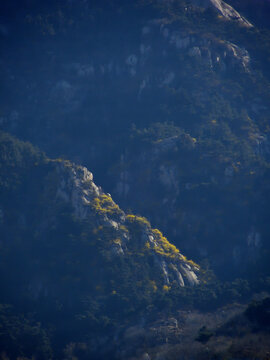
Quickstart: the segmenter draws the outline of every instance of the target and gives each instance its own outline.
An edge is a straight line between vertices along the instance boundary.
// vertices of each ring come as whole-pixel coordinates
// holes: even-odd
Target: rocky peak
[[[56,171],[58,175],[58,182],[56,194],[57,198],[72,205],[74,216],[80,220],[93,219],[93,225],[94,229],[102,229],[100,233],[111,231],[114,235],[115,240],[111,241],[106,251],[108,258],[117,260],[120,257],[128,257],[136,251],[144,254],[147,259],[152,258],[157,269],[157,273],[163,277],[164,286],[168,287],[172,282],[176,282],[179,286],[194,285],[200,283],[196,274],[199,272],[199,266],[181,254],[177,248],[169,242],[158,229],[152,229],[150,223],[143,217],[130,214],[125,214],[113,200],[109,194],[104,193],[102,189],[93,182],[93,175],[85,167],[76,165],[67,161],[56,163]]]
[[[246,19],[239,14],[234,8],[229,5],[224,1],[220,0],[191,0],[192,3],[199,6],[206,8],[211,8],[215,10],[219,15],[225,18],[225,19],[238,21],[241,25],[248,27],[252,27],[253,25]]]

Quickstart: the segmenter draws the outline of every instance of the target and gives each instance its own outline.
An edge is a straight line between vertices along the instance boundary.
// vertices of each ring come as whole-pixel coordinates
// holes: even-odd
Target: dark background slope
[[[191,6],[185,1],[159,3],[147,1],[130,3],[118,1],[108,3],[90,1],[66,2],[13,2],[2,4],[1,40],[2,44],[1,67],[2,86],[1,95],[1,124],[4,129],[39,146],[53,157],[61,156],[86,165],[94,173],[98,183],[110,191],[120,205],[147,216],[155,226],[160,227],[177,246],[198,261],[207,259],[219,274],[233,277],[246,270],[246,264],[268,267],[257,261],[259,254],[267,258],[269,229],[266,221],[269,193],[268,178],[269,142],[268,138],[269,100],[269,33],[266,20],[268,3],[230,2],[256,26],[249,29],[231,21],[226,21],[210,10]]]

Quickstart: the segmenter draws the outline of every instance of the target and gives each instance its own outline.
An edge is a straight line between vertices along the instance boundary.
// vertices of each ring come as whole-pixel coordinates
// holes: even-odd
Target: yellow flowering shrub
[[[107,213],[111,215],[114,214],[119,213],[120,211],[120,209],[118,205],[114,203],[112,199],[109,195],[104,194],[100,196],[93,199],[95,200],[92,201],[92,205],[97,212],[105,214]]]
[[[149,227],[151,226],[149,222],[145,217],[133,215],[134,214],[130,214],[126,216],[127,221],[131,222],[132,223],[136,222],[137,223],[141,225],[144,225]]]
[[[153,229],[153,233],[155,237],[158,241],[158,246],[156,247],[154,247],[154,249],[157,253],[161,255],[170,257],[174,257],[179,254],[179,250],[172,244],[168,241],[166,237],[164,237],[162,233],[157,229]]]

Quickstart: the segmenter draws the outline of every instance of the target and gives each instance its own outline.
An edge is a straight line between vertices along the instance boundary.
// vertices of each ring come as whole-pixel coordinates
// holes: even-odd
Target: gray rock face
[[[178,283],[182,288],[184,285],[184,281],[182,276],[180,272],[175,265],[172,265],[172,267],[175,272]]]
[[[160,180],[163,185],[170,190],[173,190],[175,193],[177,195],[179,191],[179,186],[176,175],[176,169],[173,167],[166,167],[163,165],[161,165],[160,168]]]
[[[179,286],[183,287],[187,285],[192,286],[199,284],[199,280],[197,276],[194,271],[198,271],[199,269],[195,267],[195,268],[189,265],[184,261],[180,257],[174,261],[165,259],[161,257],[156,257],[156,261],[160,268],[162,272],[164,280],[164,285],[169,286],[175,280]]]
[[[61,198],[63,201],[71,203],[74,210],[74,214],[78,219],[83,220],[93,215],[95,211],[92,206],[93,201],[101,196],[105,196],[110,199],[112,206],[118,207],[111,198],[109,194],[105,194],[93,181],[93,174],[84,167],[75,165],[70,163],[61,163],[56,167],[60,180],[56,195],[56,197]],[[111,229],[116,233],[118,241],[114,242],[111,247],[111,255],[114,256],[124,255],[125,248],[125,244],[129,237],[124,230],[119,227],[125,220],[125,213],[119,209],[118,213],[113,218],[105,213],[100,213],[97,220],[97,226],[101,225]]]
[[[270,147],[269,140],[267,136],[258,132],[259,133],[256,133],[252,134],[251,140],[252,140],[254,152],[257,156],[258,155],[264,156],[268,158],[270,153]]]
[[[243,69],[247,72],[249,72],[250,64],[250,57],[248,52],[244,49],[234,44],[229,42],[225,42],[226,45],[224,46],[226,47],[229,54],[234,60],[236,64],[239,64],[240,63]],[[226,53],[225,56],[227,55]]]
[[[82,79],[91,79],[90,83],[86,84],[81,88],[77,79],[74,84],[70,81],[64,80],[57,82],[52,88],[50,97],[51,101],[60,103],[63,107],[63,111],[70,111],[75,109],[85,97],[85,92],[97,78],[109,76],[116,81],[120,78],[124,78],[130,82],[130,78],[139,79],[137,94],[137,99],[140,101],[143,97],[145,91],[151,87],[173,87],[179,79],[179,70],[173,61],[167,61],[174,58],[175,54],[181,54],[186,55],[205,65],[207,67],[219,71],[226,71],[232,67],[239,66],[246,72],[250,72],[250,57],[247,51],[237,45],[224,41],[217,42],[208,38],[203,34],[191,34],[185,31],[177,31],[169,24],[164,24],[157,21],[148,22],[143,28],[142,33],[142,40],[125,59],[120,57],[113,60],[110,58],[103,58],[102,65],[98,65],[95,59],[91,62],[85,64],[75,63],[67,64],[65,68],[67,72],[66,76],[74,79],[74,75],[82,81]],[[247,26],[252,26],[247,20],[242,17],[230,6],[221,0],[191,0],[195,5],[206,7],[211,7],[217,10],[220,15],[229,19],[235,19],[243,24]],[[157,55],[161,60],[161,65],[164,58],[163,69],[159,69],[162,75],[149,72],[149,68],[156,60]],[[162,46],[155,52],[152,43],[154,37]],[[151,39],[148,37],[151,33]]]
[[[188,54],[193,57],[201,57],[201,52],[199,47],[193,47],[189,50]]]
[[[87,94],[97,89],[101,79],[109,78],[115,83],[125,81],[127,86],[134,90],[138,101],[142,101],[150,88],[177,88],[180,79],[178,58],[178,54],[185,56],[201,63],[211,70],[224,72],[238,65],[245,71],[249,71],[250,65],[250,60],[248,52],[237,45],[224,42],[219,44],[202,33],[191,33],[180,29],[176,30],[174,25],[162,20],[154,21],[149,20],[145,23],[141,30],[141,38],[139,42],[131,46],[129,53],[116,53],[113,57],[105,51],[100,59],[93,51],[93,56],[82,62],[63,62],[61,78],[57,81],[53,78],[47,82],[46,91],[51,108],[56,109],[62,117],[69,113],[78,111],[87,101]],[[235,20],[246,26],[252,26],[247,20],[240,16],[238,12],[222,0],[189,0],[194,4],[215,9],[223,18]],[[0,122],[9,130],[13,131],[21,126],[26,115],[23,110],[13,110],[9,116],[5,115],[0,118]],[[29,102],[42,114],[46,109],[39,109],[40,99],[37,83],[29,80],[22,85]],[[54,124],[48,115],[46,129],[54,129]],[[258,110],[258,106],[254,104],[254,111]],[[132,86],[128,85],[131,80]],[[10,77],[14,77],[13,73]]]
[[[111,254],[114,255],[118,256],[123,255],[124,255],[124,252],[122,247],[120,243],[116,243],[112,245],[111,250]]]
[[[58,197],[67,202],[71,202],[74,209],[74,213],[77,217],[81,219],[85,219],[88,215],[90,208],[88,206],[93,199],[101,194],[100,189],[94,184],[93,179],[93,174],[84,167],[79,166],[77,167],[71,165],[67,166],[61,163],[56,169],[61,179],[57,191],[57,197]]]
[[[91,216],[96,219],[97,227],[101,225],[114,231],[115,239],[110,248],[110,252],[109,256],[115,259],[128,253],[132,253],[130,241],[131,235],[127,229],[127,215],[114,203],[109,194],[105,194],[93,181],[93,174],[84,167],[75,165],[69,162],[64,161],[56,164],[56,172],[59,179],[55,197],[71,204],[73,208],[75,217],[84,220]],[[140,242],[138,244],[143,249],[147,248],[155,259],[157,271],[163,279],[164,285],[168,286],[175,281],[180,286],[190,285],[193,286],[199,283],[199,279],[195,273],[199,272],[199,268],[194,263],[190,262],[172,245],[167,240],[157,229],[153,230],[148,222],[138,217],[142,231],[141,239],[132,239]],[[99,212],[93,205],[97,199],[101,199],[104,197],[109,200],[111,205],[117,209],[116,215],[105,211]]]
[[[247,243],[249,247],[252,247],[257,248],[261,246],[261,236],[259,232],[258,232],[254,229],[252,229],[249,233],[247,237]]]
[[[123,171],[119,174],[119,178],[120,178],[116,185],[116,192],[121,196],[126,197],[127,193],[128,194],[130,186],[129,185],[129,174],[127,171]]]
[[[191,285],[195,285],[199,283],[198,279],[196,275],[189,265],[185,264],[182,264],[181,267],[182,272],[183,272],[187,279],[187,282]]]
[[[199,6],[207,8],[210,7],[217,11],[220,15],[229,20],[235,20],[241,23],[241,25],[248,27],[252,27],[253,25],[247,20],[243,17],[232,7],[225,2],[221,0],[191,0],[192,3]]]

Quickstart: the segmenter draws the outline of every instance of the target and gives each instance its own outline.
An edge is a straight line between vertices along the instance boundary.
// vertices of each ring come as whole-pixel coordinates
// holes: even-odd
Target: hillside
[[[104,331],[108,328],[121,324],[140,312],[140,308],[155,303],[157,298],[165,295],[172,287],[180,289],[186,285],[195,286],[199,284],[199,266],[181,254],[178,249],[167,240],[158,229],[152,229],[146,218],[123,212],[110,196],[93,182],[93,175],[84,167],[75,165],[65,160],[51,160],[28,143],[21,142],[2,132],[0,139],[1,169],[1,221],[0,225],[1,237],[1,301],[5,317],[6,303],[13,307],[15,312],[28,313],[32,307],[33,316],[46,325],[43,331],[52,326],[56,327],[55,333],[63,331],[62,324],[56,325],[54,317],[64,318],[71,328],[63,337],[66,345],[69,339],[84,338],[99,328]],[[10,344],[5,344],[4,340],[7,335],[2,328],[1,339],[1,349],[10,352],[12,348],[18,352],[20,345],[25,351],[25,344],[16,343],[11,334]],[[73,327],[77,320],[83,328],[75,335]],[[89,329],[84,333],[85,325]]]
[[[180,247],[188,256],[197,260],[207,259],[221,278],[226,267],[227,278],[231,279],[252,266],[258,255],[267,257],[269,253],[266,240],[269,232],[264,216],[268,212],[269,182],[269,78],[270,38],[269,31],[248,20],[248,16],[254,14],[254,6],[245,6],[245,17],[222,1],[178,1],[168,2],[142,1],[133,3],[114,1],[108,5],[98,2],[59,2],[35,5],[32,1],[2,5],[5,17],[2,34],[3,45],[1,72],[3,81],[1,125],[3,129],[37,145],[53,158],[62,157],[91,168],[100,184],[109,191],[122,208],[144,214],[154,226],[162,229],[176,246]],[[240,3],[231,1],[231,5],[241,9]]]
[[[253,297],[269,296],[270,274],[269,260],[270,166],[269,120],[270,116],[270,33],[269,24],[270,4],[268,0],[136,0],[132,1],[75,0],[11,0],[0,4],[0,203],[0,288],[0,357],[50,359],[117,359],[172,360],[185,348],[192,348],[185,358],[267,358],[267,350],[257,353],[255,344],[250,353],[243,352],[249,341],[256,343],[256,327],[243,320],[242,334],[229,335],[218,331],[218,324],[229,325],[225,322],[244,310]],[[206,327],[201,330],[202,338],[213,332],[209,343],[194,342],[201,319]],[[267,344],[268,328],[262,328],[262,343]],[[239,342],[243,348],[234,351],[228,344]],[[175,321],[184,323],[181,332]],[[234,321],[240,326],[244,315]]]

